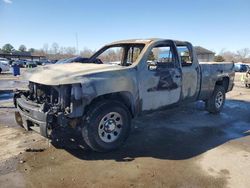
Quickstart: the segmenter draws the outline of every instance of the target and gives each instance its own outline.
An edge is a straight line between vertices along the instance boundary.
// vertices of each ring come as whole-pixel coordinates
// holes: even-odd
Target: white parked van
[[[0,58],[0,74],[3,72],[11,70],[10,69],[9,61],[5,58]]]

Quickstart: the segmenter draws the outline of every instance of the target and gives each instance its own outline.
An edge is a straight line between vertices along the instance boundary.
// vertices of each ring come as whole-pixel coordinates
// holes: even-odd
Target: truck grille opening
[[[30,92],[28,98],[30,100],[34,101],[39,104],[48,103],[52,104],[56,104],[58,103],[59,93],[57,88],[55,87],[39,84],[31,82],[29,84],[29,88]]]

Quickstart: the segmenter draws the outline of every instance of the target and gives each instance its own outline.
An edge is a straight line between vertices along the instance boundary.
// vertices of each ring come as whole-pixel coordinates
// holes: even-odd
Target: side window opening
[[[116,64],[121,65],[123,56],[123,51],[124,51],[123,47],[110,47],[97,57],[98,58],[105,64]]]
[[[138,58],[145,45],[143,44],[122,44],[120,45],[105,47],[97,52],[91,57],[93,60],[93,62],[98,62],[98,64],[109,64],[125,66],[129,66],[133,64]]]
[[[179,55],[181,59],[181,65],[184,67],[193,65],[192,64],[192,60],[191,53],[187,46],[177,46],[177,50]]]
[[[128,65],[132,65],[137,59],[141,52],[142,48],[134,46],[131,46],[128,51],[127,61],[126,64]]]
[[[152,49],[148,57],[147,61],[149,69],[150,70],[154,70],[158,68],[175,68],[176,60],[176,59],[173,53],[172,47],[169,45],[159,45],[161,46],[157,46]]]

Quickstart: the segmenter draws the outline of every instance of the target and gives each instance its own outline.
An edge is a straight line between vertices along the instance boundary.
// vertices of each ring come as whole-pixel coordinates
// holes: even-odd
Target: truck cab
[[[202,100],[206,103],[206,109],[211,113],[218,113],[222,110],[225,100],[225,93],[232,90],[234,78],[234,67],[232,63],[199,63],[197,59],[195,51],[191,43],[183,41],[179,41],[164,39],[136,39],[114,42],[104,46],[99,50],[89,59],[89,63],[77,63],[52,65],[38,68],[31,70],[27,76],[29,83],[29,89],[25,91],[17,91],[14,97],[14,103],[18,110],[16,114],[17,122],[28,130],[35,130],[45,137],[51,138],[53,131],[58,127],[78,127],[87,146],[96,151],[103,152],[112,150],[118,148],[128,137],[131,125],[131,119],[146,112],[149,112],[167,107],[171,105]]]

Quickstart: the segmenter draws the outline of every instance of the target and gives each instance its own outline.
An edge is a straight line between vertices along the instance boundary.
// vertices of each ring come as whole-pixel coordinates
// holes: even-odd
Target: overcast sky
[[[125,1],[115,0],[14,0],[0,0],[0,47],[7,43],[11,43],[16,48],[23,44],[30,48],[42,48],[45,43],[51,44],[56,41],[60,46],[76,46],[76,34],[77,32],[80,50],[86,47],[93,49],[97,49],[106,43],[116,40],[134,38],[146,38],[150,37],[167,38],[190,41],[195,45],[199,45],[214,51],[218,52],[222,49],[230,50],[234,51],[246,47],[250,48],[250,0],[175,0],[127,0]]]

